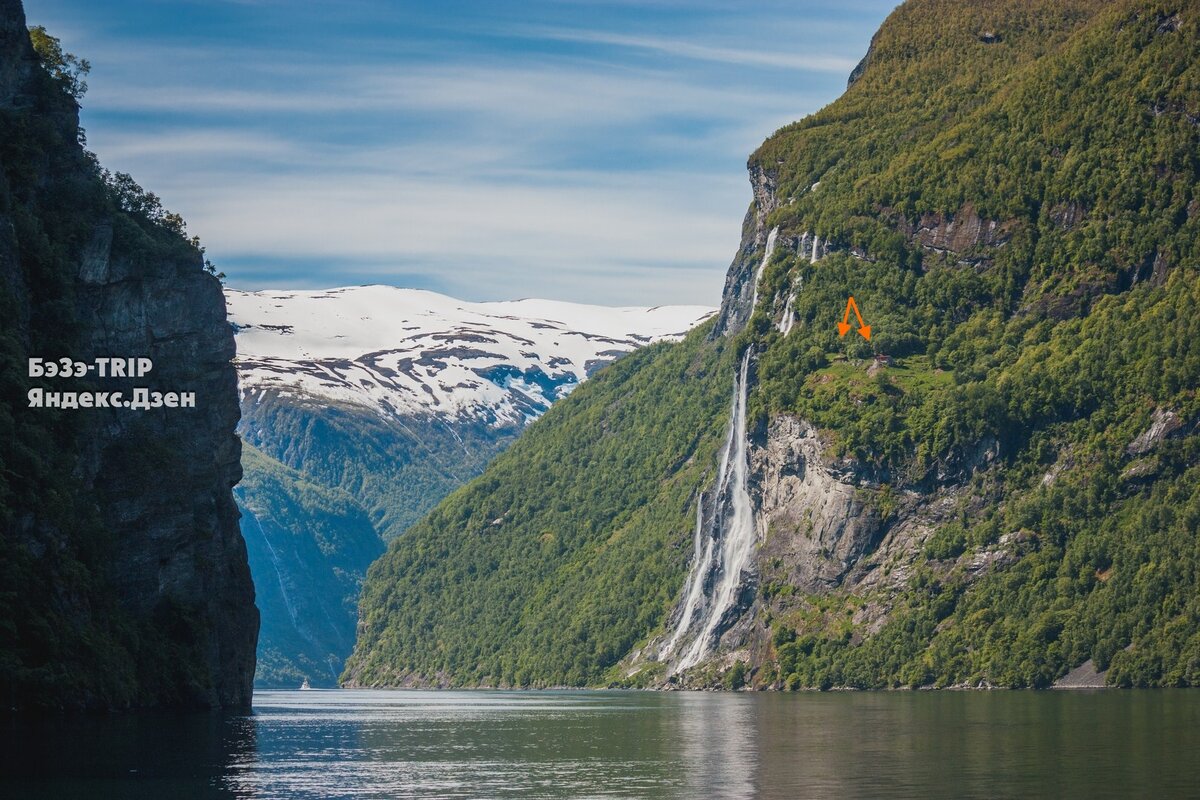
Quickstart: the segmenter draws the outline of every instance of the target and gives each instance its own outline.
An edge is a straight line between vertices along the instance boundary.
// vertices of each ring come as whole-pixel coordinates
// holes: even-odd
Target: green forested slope
[[[380,538],[386,543],[424,515],[441,498],[484,469],[486,464],[514,440],[520,431],[515,426],[493,427],[483,422],[455,425],[417,418],[391,419],[351,406],[307,401],[270,394],[243,402],[243,416],[238,428],[243,438],[261,452],[308,477],[314,483],[354,495],[369,514]]]
[[[396,539],[367,574],[356,653],[347,663],[345,678],[359,685],[418,683],[513,685],[585,684],[595,681],[661,622],[672,603],[685,569],[696,492],[711,472],[728,405],[732,374],[728,347],[706,344],[710,323],[693,331],[683,343],[651,345],[604,369],[552,408],[488,468],[483,476],[450,495],[430,515]]]
[[[742,336],[711,347],[755,347],[758,367],[751,397],[752,444],[762,447],[770,418],[792,413],[821,427],[831,452],[857,461],[888,533],[903,524],[904,505],[952,488],[954,518],[917,542],[903,585],[860,596],[849,585],[811,596],[773,583],[754,611],[773,633],[746,676],[757,685],[862,687],[989,682],[1009,686],[1044,686],[1089,658],[1118,685],[1171,685],[1200,683],[1199,489],[1200,268],[1200,2],[910,0],[888,18],[848,93],[824,110],[774,134],[750,160],[773,189],[763,228],[779,226],[781,242],[815,232],[832,250],[816,263],[782,245],[763,276],[756,312]],[[603,394],[580,394],[555,409],[554,426],[535,427],[469,490],[450,499],[420,525],[424,539],[398,541],[369,579],[362,609],[369,626],[356,657],[369,683],[440,674],[447,682],[592,682],[660,622],[678,594],[689,546],[685,503],[678,503],[675,530],[660,542],[674,555],[670,568],[600,553],[588,568],[628,571],[624,586],[592,582],[586,595],[567,581],[551,582],[554,614],[535,615],[496,574],[446,567],[433,542],[472,542],[489,515],[533,533],[542,527],[527,510],[559,502],[540,458],[574,451],[590,462],[589,445],[565,436],[609,418]],[[607,444],[632,456],[695,427],[666,369],[670,348],[664,354],[624,364],[629,380],[660,389],[642,432]],[[575,535],[618,516],[661,513],[646,492],[604,494],[612,474],[592,465],[575,484],[597,489],[570,504]],[[492,539],[484,568],[538,555],[524,539]],[[873,331],[871,342],[836,330],[849,294],[855,297]],[[650,582],[654,615],[631,614],[625,594]],[[794,289],[795,326],[785,338],[775,327]],[[1004,550],[995,568],[971,570],[972,557]],[[853,621],[868,606],[887,609],[880,625]],[[580,662],[576,654],[600,637],[604,658]],[[893,357],[893,365],[867,372],[875,353]],[[487,513],[462,514],[464,497]],[[603,627],[571,625],[573,619],[605,620]],[[728,368],[714,396],[730,385]],[[700,360],[706,346],[688,341]]]
[[[956,521],[937,530],[926,544],[910,585],[883,631],[852,647],[860,627],[832,622],[818,598],[806,598],[774,623],[780,678],[798,686],[990,683],[1009,686],[1044,686],[1089,658],[1117,685],[1195,685],[1200,683],[1200,443],[1195,424],[1200,417],[1196,386],[1200,370],[1199,325],[1192,310],[1200,299],[1200,282],[1194,269],[1179,268],[1162,288],[1143,285],[1122,295],[1103,297],[1088,316],[1053,325],[1011,322],[995,331],[1003,350],[1013,353],[976,381],[954,370],[953,381],[934,388],[906,387],[920,367],[898,368],[880,382],[853,374],[839,385],[872,412],[847,419],[832,402],[818,414],[845,441],[872,442],[889,435],[914,466],[909,471],[927,481],[925,456],[987,429],[1004,441],[1002,467],[976,476]],[[966,569],[972,553],[995,547],[1005,536],[1017,539],[1020,558],[1012,565],[977,578]],[[1183,426],[1143,453],[1133,442],[1152,425],[1155,409],[1171,409]],[[876,408],[906,403],[916,407],[908,416]],[[814,387],[838,365],[814,372],[804,385]],[[863,419],[885,419],[891,428],[860,429]],[[846,597],[840,608],[857,609],[866,598]]]
[[[365,509],[350,494],[318,484],[247,444],[242,453],[243,478],[234,493],[242,512],[241,527],[256,588],[256,602],[262,614],[255,682],[261,686],[296,688],[305,678],[317,686],[335,685],[343,663],[354,645],[357,602],[366,568],[383,550],[383,545]]]
[[[1200,60],[1197,56],[1199,4],[1124,3],[1047,5],[1037,17],[1009,14],[975,21],[1000,37],[985,50],[1024,49],[1032,60],[1007,72],[992,72],[989,59],[939,73],[949,79],[928,101],[939,102],[961,85],[975,91],[938,116],[904,102],[941,69],[913,56],[902,37],[925,31],[925,3],[903,7],[877,40],[870,68],[839,103],[771,138],[752,160],[778,166],[781,193],[822,181],[771,219],[785,228],[817,229],[844,249],[814,265],[780,257],[766,276],[769,296],[800,278],[796,331],[784,340],[770,328],[765,305],[753,325],[764,349],[755,404],[760,416],[794,412],[829,430],[837,448],[875,466],[886,483],[927,491],[944,478],[962,477],[969,454],[981,440],[998,441],[1003,463],[972,485],[979,504],[933,537],[902,606],[882,632],[853,647],[863,630],[831,624],[816,602],[803,602],[776,624],[780,677],[797,685],[991,682],[1006,685],[1045,685],[1089,657],[1122,685],[1200,682],[1200,609],[1197,605],[1197,438],[1200,374],[1199,269]],[[997,222],[998,241],[972,241],[943,253],[919,245],[918,228],[973,215]],[[976,580],[949,560],[1023,531],[1030,551],[1011,567]],[[853,293],[876,331],[872,342],[839,340],[829,315]],[[1182,420],[1176,436],[1141,454],[1126,450],[1158,409]],[[897,357],[897,366],[870,378],[851,362],[874,351]],[[1057,20],[1071,20],[1073,7],[1098,11],[1051,50]],[[945,41],[948,49],[971,47],[972,26]],[[877,112],[868,126],[855,116],[867,107]]]

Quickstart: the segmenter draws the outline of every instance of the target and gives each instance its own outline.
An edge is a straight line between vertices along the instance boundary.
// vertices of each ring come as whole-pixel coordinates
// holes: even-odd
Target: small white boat
[[[309,690],[312,688],[307,678],[305,678],[299,688],[301,690]]]

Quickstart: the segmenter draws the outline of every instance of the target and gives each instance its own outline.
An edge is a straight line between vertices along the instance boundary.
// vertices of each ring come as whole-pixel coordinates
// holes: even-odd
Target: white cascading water
[[[673,673],[694,666],[708,651],[712,636],[721,619],[736,599],[743,571],[749,564],[756,538],[756,528],[747,487],[748,459],[748,442],[746,432],[746,409],[751,348],[746,348],[734,386],[730,423],[721,453],[710,527],[705,525],[703,493],[698,500],[692,563],[680,618],[671,636],[659,652],[659,660],[667,660],[697,623],[701,629],[673,668]],[[763,257],[754,277],[751,311],[757,306],[759,281],[773,254],[779,229],[775,227],[767,235]],[[717,584],[710,588],[713,578]]]
[[[778,325],[778,329],[782,335],[786,337],[792,328],[794,320],[793,308],[796,297],[796,292],[792,291],[788,296],[786,300],[783,315]]]
[[[757,529],[747,485],[749,467],[746,410],[751,349],[746,348],[735,384],[731,419],[721,456],[710,524],[706,526],[702,496],[698,508],[693,561],[682,613],[673,634],[659,654],[660,659],[666,660],[693,629],[699,629],[673,666],[672,673],[693,667],[710,651],[717,627],[737,599],[742,583],[743,572],[749,567],[757,539]]]
[[[763,273],[773,254],[779,229],[775,226],[768,234],[765,245],[763,257],[757,270],[754,277],[752,300],[750,307],[750,313],[752,316],[754,310],[757,306],[759,284]]]
[[[703,494],[697,501],[697,516],[693,543],[694,549],[692,570],[687,583],[688,587],[684,602],[682,615],[672,636],[660,651],[659,658],[664,659],[673,652],[681,637],[685,635],[690,628],[693,616],[704,598],[704,587],[711,564],[714,551],[714,538],[705,536],[703,508]],[[721,472],[724,473],[728,450],[728,440],[723,451]]]
[[[798,294],[802,287],[802,276],[797,275],[794,280],[792,289],[789,293],[785,303],[783,315],[778,325],[778,329],[782,335],[786,337],[794,326],[795,320],[794,307]]]

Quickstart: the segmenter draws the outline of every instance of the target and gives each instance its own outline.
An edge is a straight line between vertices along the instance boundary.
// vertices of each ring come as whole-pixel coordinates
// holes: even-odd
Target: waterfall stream
[[[720,633],[718,626],[736,602],[743,584],[743,574],[750,565],[757,538],[757,528],[747,484],[749,461],[746,416],[749,368],[753,349],[748,347],[743,354],[734,386],[730,420],[720,458],[717,479],[706,516],[704,493],[698,498],[692,561],[679,619],[670,637],[658,652],[659,661],[675,657],[672,673],[685,670],[695,665],[709,653]],[[776,226],[767,235],[762,259],[754,276],[750,315],[757,305],[760,279],[771,259],[779,230]]]
[[[785,338],[790,332],[794,323],[794,304],[797,297],[798,286],[790,292],[786,299],[783,314],[777,328]]]
[[[768,234],[765,244],[763,257],[753,279],[753,289],[749,313],[752,317],[754,311],[757,306],[758,296],[758,289],[762,275],[773,254],[779,229],[777,225]]]
[[[659,659],[668,659],[682,643],[686,644],[673,667],[673,673],[692,667],[711,651],[718,626],[737,600],[743,581],[743,573],[750,565],[757,538],[757,529],[747,485],[749,466],[746,415],[749,367],[752,351],[748,348],[743,356],[735,384],[731,418],[721,455],[715,491],[711,499],[711,512],[706,517],[703,494],[698,502],[693,561],[681,615],[672,636],[660,651]]]

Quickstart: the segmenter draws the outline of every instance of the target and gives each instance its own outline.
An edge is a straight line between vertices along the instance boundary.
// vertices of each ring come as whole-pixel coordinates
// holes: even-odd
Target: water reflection
[[[242,797],[249,798],[432,797],[826,798],[913,797],[1200,797],[1200,693],[1186,692],[747,694],[603,692],[434,692],[314,691],[260,693],[251,717],[200,715],[122,715],[82,718],[7,718],[0,727],[0,797]]]
[[[667,739],[678,743],[681,757],[679,767],[687,782],[686,796],[696,798],[747,798],[756,796],[755,786],[760,774],[759,744],[760,738],[756,723],[757,711],[760,705],[755,695],[742,694],[720,695],[688,692],[675,695],[676,717],[673,731],[669,733]],[[670,757],[670,750],[663,755]]]
[[[250,718],[205,714],[148,713],[70,717],[52,715],[37,718],[25,715],[0,720],[0,797],[41,798],[208,798],[237,796],[225,780],[236,763],[254,762],[256,728]]]
[[[661,797],[685,777],[664,757],[663,746],[671,732],[670,720],[662,713],[663,697],[655,695],[600,693],[434,692],[361,692],[266,693],[260,697],[256,713],[258,761],[231,775],[231,784],[246,796],[268,791],[291,797],[353,796],[378,797],[599,797]]]
[[[1064,797],[1200,797],[1200,694],[1171,690],[1165,692],[914,692],[787,695],[760,704],[756,715],[757,735],[761,749],[757,796],[765,798],[843,798],[947,796],[989,798]]]

